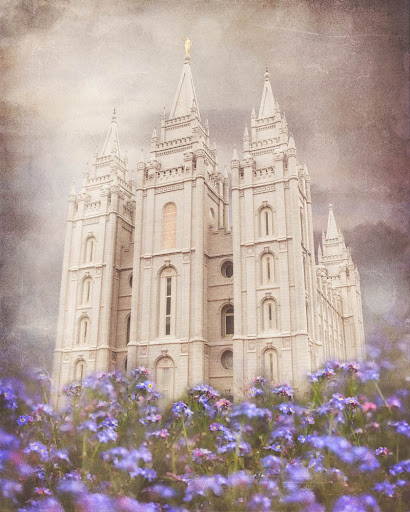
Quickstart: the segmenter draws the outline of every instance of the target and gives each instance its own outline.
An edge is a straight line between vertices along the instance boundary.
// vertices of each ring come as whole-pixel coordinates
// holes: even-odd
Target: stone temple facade
[[[70,193],[60,296],[58,330],[53,368],[54,402],[61,403],[61,391],[66,382],[80,381],[89,373],[118,369],[125,371],[141,365],[149,368],[161,392],[169,399],[177,399],[187,387],[200,383],[208,383],[228,395],[241,398],[255,375],[263,375],[273,383],[289,383],[302,390],[306,374],[329,358],[350,359],[361,358],[365,349],[359,275],[330,206],[327,228],[315,257],[309,172],[306,165],[298,163],[294,138],[289,132],[286,119],[273,95],[268,72],[265,73],[259,112],[253,111],[244,132],[241,156],[234,148],[230,171],[226,172],[218,167],[215,149],[211,144],[208,123],[201,116],[191,71],[190,57],[186,56],[170,114],[162,114],[159,131],[153,130],[149,158],[142,159],[130,171],[120,147],[115,113],[93,167],[85,175],[81,190]]]

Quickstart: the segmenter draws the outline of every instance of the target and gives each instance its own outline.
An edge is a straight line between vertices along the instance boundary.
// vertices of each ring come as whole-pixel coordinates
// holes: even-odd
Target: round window
[[[232,261],[225,261],[222,266],[221,269],[222,275],[227,278],[231,278],[233,275],[233,265]]]
[[[232,350],[226,350],[222,353],[221,358],[221,363],[224,369],[231,370],[233,367],[233,354]]]

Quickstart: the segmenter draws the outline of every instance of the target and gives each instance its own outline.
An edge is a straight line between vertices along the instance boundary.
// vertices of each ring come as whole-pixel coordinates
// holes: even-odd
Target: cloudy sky
[[[407,1],[311,1],[250,0],[246,1],[74,0],[3,0],[0,21],[2,70],[1,135],[2,174],[1,217],[2,254],[1,297],[3,342],[12,347],[11,358],[28,345],[34,356],[46,361],[54,339],[68,191],[73,180],[80,184],[81,176],[103,139],[113,107],[117,108],[122,149],[127,151],[132,169],[142,147],[148,149],[150,136],[164,105],[169,111],[183,62],[183,40],[188,35],[192,41],[192,67],[202,115],[209,118],[211,136],[217,143],[220,165],[228,165],[234,143],[239,147],[244,127],[260,99],[265,65],[269,66],[273,90],[295,136],[299,160],[307,163],[312,177],[315,231],[325,228],[328,202],[332,202],[362,276],[366,326],[369,333],[382,323],[408,319],[408,296],[410,281],[410,230],[409,9]]]

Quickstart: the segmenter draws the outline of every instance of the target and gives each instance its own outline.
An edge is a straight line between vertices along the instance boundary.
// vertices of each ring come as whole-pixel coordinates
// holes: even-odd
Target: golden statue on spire
[[[185,39],[184,45],[185,47],[185,57],[188,58],[191,56],[190,53],[191,48],[192,44],[190,39],[188,37],[186,38]]]

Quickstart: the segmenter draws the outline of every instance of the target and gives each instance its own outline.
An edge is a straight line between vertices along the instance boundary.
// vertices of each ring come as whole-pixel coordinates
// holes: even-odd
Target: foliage
[[[1,426],[0,431],[0,507],[1,511],[136,512],[234,511],[376,512],[383,510],[405,511],[410,499],[408,476],[410,469],[409,443],[410,431],[408,412],[409,396],[408,381],[402,376],[407,364],[404,353],[399,353],[395,365],[381,352],[377,362],[345,363],[331,362],[311,375],[308,394],[297,398],[291,387],[284,385],[273,387],[261,377],[255,379],[249,391],[249,399],[240,403],[232,403],[206,384],[196,386],[182,399],[165,409],[159,407],[159,397],[146,369],[139,367],[126,376],[116,372],[88,377],[81,385],[74,383],[66,388],[67,407],[61,412],[54,411],[47,401],[48,383],[43,374],[36,374],[28,383],[4,378],[0,383]]]

